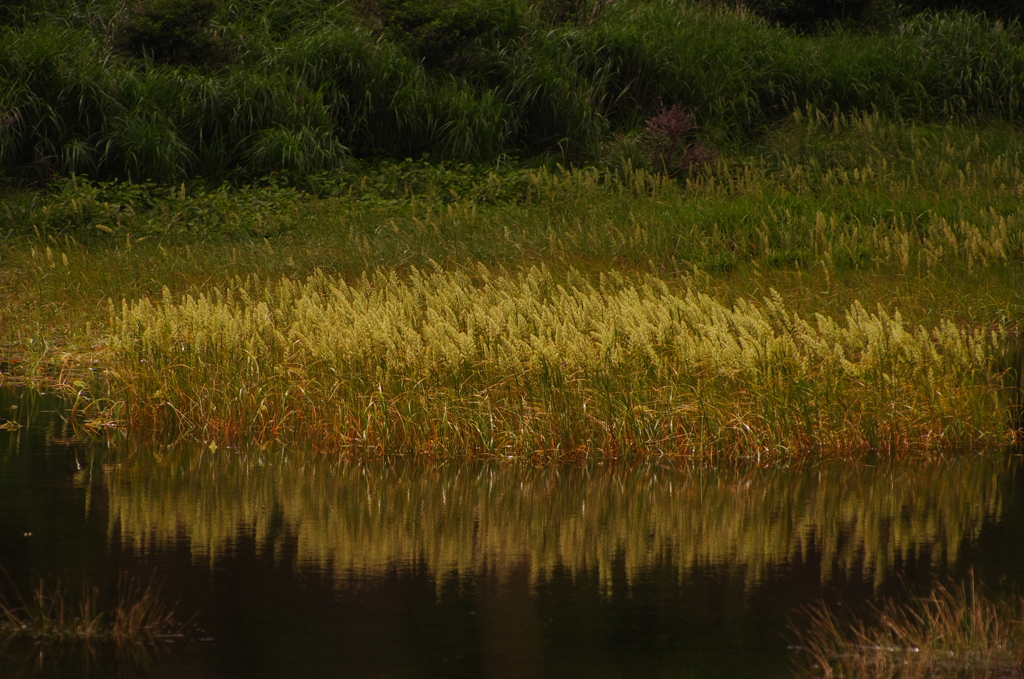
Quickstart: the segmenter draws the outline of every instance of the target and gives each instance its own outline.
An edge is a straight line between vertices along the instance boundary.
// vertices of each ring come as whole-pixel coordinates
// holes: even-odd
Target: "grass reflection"
[[[534,581],[560,566],[576,572],[597,570],[605,587],[611,587],[613,570],[623,563],[628,581],[653,564],[674,563],[681,578],[696,566],[718,565],[739,569],[753,586],[774,566],[821,549],[824,580],[839,571],[871,574],[880,582],[898,558],[955,559],[962,541],[976,537],[985,519],[999,518],[1002,506],[1000,478],[1011,462],[995,456],[933,461],[915,460],[864,465],[826,464],[776,469],[719,470],[663,468],[650,464],[633,467],[536,467],[482,463],[340,462],[334,457],[243,454],[232,451],[175,451],[137,457],[103,469],[110,502],[110,533],[143,552],[185,537],[197,559],[215,561],[243,535],[252,537],[259,551],[334,573],[374,572],[410,562],[425,565],[431,572],[469,574],[484,568],[505,572],[527,561]]]

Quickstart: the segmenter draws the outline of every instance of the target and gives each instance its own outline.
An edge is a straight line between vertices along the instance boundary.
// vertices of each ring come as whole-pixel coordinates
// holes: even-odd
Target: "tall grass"
[[[404,448],[575,455],[581,445],[603,453],[721,451],[738,442],[746,455],[776,444],[794,454],[821,451],[938,449],[968,440],[995,442],[1012,435],[1014,405],[1005,350],[1020,338],[1023,241],[1019,210],[1021,136],[1011,128],[896,124],[875,115],[825,116],[812,108],[767,139],[759,156],[720,164],[678,184],[638,169],[486,172],[418,163],[384,164],[362,174],[322,177],[309,185],[320,197],[271,182],[237,191],[70,181],[57,193],[7,202],[0,215],[14,232],[35,229],[40,236],[10,236],[0,270],[0,328],[5,346],[1,377],[42,379],[123,403],[135,423],[173,423],[194,436],[284,438],[309,433],[359,449]],[[896,344],[878,354],[902,367],[870,375],[836,370],[817,347],[830,333],[819,317],[837,325],[838,352],[857,366],[866,345],[854,335],[884,328],[925,353],[907,359]],[[376,299],[395,303],[375,345],[345,338],[370,352],[354,361],[308,344],[286,345],[292,331],[333,343],[321,330],[368,323]],[[715,339],[792,346],[756,369],[712,356]],[[203,351],[255,342],[253,371],[233,360],[226,374]],[[214,343],[178,366],[166,351],[193,329],[210,333]],[[422,363],[395,361],[390,344],[423,343]],[[109,335],[117,330],[119,383],[103,379],[102,368],[112,366]],[[162,313],[183,325],[162,328],[151,346],[140,344]],[[167,378],[179,416],[152,395]],[[692,336],[696,360],[686,366],[676,344]],[[518,304],[537,329],[523,330],[509,310]],[[577,361],[598,348],[610,350],[608,363]],[[481,330],[489,324],[508,334],[507,348]],[[468,342],[462,349],[442,334],[447,323]],[[163,353],[157,364],[136,363],[142,350]],[[574,334],[555,331],[568,317],[580,323]],[[335,294],[359,309],[331,308]],[[271,316],[247,321],[262,302]],[[944,362],[928,374],[933,349]],[[956,358],[958,341],[975,353]],[[864,397],[847,409],[843,400],[863,392]],[[374,359],[388,361],[378,379]],[[313,312],[329,315],[319,330]]]
[[[412,52],[372,13],[305,3],[286,11],[278,2],[223,10],[214,31],[233,47],[226,65],[168,65],[115,51],[118,24],[126,19],[118,3],[93,2],[64,12],[44,12],[0,31],[0,171],[13,178],[46,180],[72,172],[100,178],[171,181],[192,177],[247,179],[280,170],[303,175],[344,165],[350,155],[488,160],[508,155],[552,154],[576,162],[597,160],[610,132],[632,133],[663,103],[694,110],[707,135],[728,148],[762,134],[797,107],[809,103],[825,111],[875,110],[892,117],[933,121],[977,117],[1018,121],[1022,112],[1024,53],[1016,25],[1004,26],[967,13],[925,14],[908,18],[894,29],[871,33],[837,30],[813,37],[793,34],[747,15],[683,0],[611,3],[589,21],[553,24],[543,13],[505,2],[503,23],[434,65]]]
[[[862,618],[843,616],[823,604],[807,610],[807,629],[799,632],[807,665],[806,676],[845,677],[994,677],[1015,675],[1024,661],[1024,626],[1021,621],[1022,602],[993,600],[976,590],[973,577],[963,584],[937,585],[930,594],[907,604],[887,599]]]
[[[1008,423],[996,397],[1002,385],[989,368],[1006,335],[1002,327],[967,331],[946,318],[932,327],[908,327],[897,310],[866,310],[856,302],[842,317],[800,317],[777,294],[724,306],[695,287],[676,293],[657,278],[607,275],[594,284],[571,270],[565,280],[537,267],[518,274],[494,274],[481,267],[472,273],[411,271],[408,280],[381,271],[353,285],[318,274],[302,282],[284,279],[267,285],[255,278],[197,296],[128,302],[112,310],[111,368],[114,393],[123,396],[123,415],[135,432],[177,430],[189,436],[231,442],[253,438],[320,441],[352,450],[450,454],[587,456],[597,454],[769,455],[848,454],[854,451],[933,450],[1006,440]]]
[[[28,597],[15,590],[13,599],[0,593],[0,638],[24,635],[43,642],[58,641],[113,641],[119,643],[133,643],[150,642],[174,630],[173,608],[161,600],[159,590],[153,583],[143,586],[134,580],[122,577],[112,604],[97,586],[83,582],[77,586],[68,586],[59,582],[51,587],[41,580]]]
[[[678,184],[629,165],[628,157],[620,167],[566,171],[489,170],[402,163],[325,175],[305,184],[307,193],[270,184],[240,191],[105,184],[76,179],[24,209],[0,211],[0,218],[14,233],[41,229],[47,234],[94,241],[112,230],[116,237],[260,237],[301,230],[304,238],[345,242],[336,265],[346,274],[406,261],[424,265],[430,260],[504,262],[514,260],[590,262],[679,272],[695,265],[710,271],[727,271],[751,262],[809,269],[819,265],[840,270],[960,273],[1014,271],[1024,255],[1019,208],[1024,181],[1019,162],[1024,138],[1010,126],[928,126],[893,123],[873,114],[827,116],[813,109],[796,113],[787,126],[772,134],[756,156],[724,162]],[[310,190],[325,200],[310,200]]]

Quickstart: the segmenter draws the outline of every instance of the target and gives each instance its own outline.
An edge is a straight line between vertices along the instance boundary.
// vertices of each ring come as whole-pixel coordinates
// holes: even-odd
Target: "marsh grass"
[[[1024,151],[1024,136],[1009,126],[926,126],[887,121],[877,114],[827,115],[812,109],[799,111],[751,157],[726,159],[678,183],[634,165],[628,157],[605,169],[499,170],[411,162],[364,167],[357,171],[327,174],[290,186],[270,182],[238,190],[95,183],[83,178],[69,180],[35,203],[15,202],[0,216],[13,234],[35,233],[87,243],[148,239],[250,239],[294,234],[293,251],[310,244],[331,248],[335,271],[349,276],[379,266],[441,262],[571,261],[678,272],[697,266],[710,271],[725,271],[750,263],[787,268],[934,274],[944,277],[1015,270],[1024,255],[1019,206],[1024,184],[1019,158]]]
[[[254,278],[205,294],[175,298],[167,290],[157,303],[146,299],[112,308],[109,366],[126,421],[135,432],[175,430],[189,436],[229,442],[276,439],[320,441],[351,450],[518,456],[540,454],[567,456],[651,454],[807,455],[873,451],[902,452],[1001,443],[1009,423],[997,400],[1002,384],[989,368],[1006,335],[1002,327],[967,331],[945,318],[932,327],[908,327],[898,311],[866,310],[857,302],[838,317],[797,315],[774,290],[765,298],[721,304],[692,285],[676,293],[658,278],[603,275],[593,284],[571,269],[564,280],[539,267],[516,274],[492,273],[482,267],[472,272],[411,272],[407,280],[382,271],[353,285],[317,273],[305,281],[283,279],[268,285]]]
[[[972,577],[962,584],[937,584],[929,595],[906,602],[888,599],[873,607],[862,617],[843,616],[823,604],[807,609],[805,626],[797,631],[803,657],[808,665],[807,675],[833,677],[993,677],[1018,676],[1024,659],[1024,626],[1021,601],[992,599],[977,588]]]
[[[81,583],[69,585],[59,581],[51,586],[41,579],[27,597],[11,585],[12,597],[0,592],[0,638],[23,635],[44,642],[84,641],[91,642],[110,641],[122,644],[147,642],[175,633],[177,629],[172,608],[161,600],[159,587],[151,582],[144,586],[135,580],[122,576],[112,598],[95,585],[89,584],[84,578]]]
[[[1019,446],[1024,445],[1024,342],[1018,338],[1007,347],[1003,357],[1004,375],[1011,420],[1016,431],[1015,443]]]
[[[1024,188],[1019,161],[1024,137],[1007,126],[916,125],[888,121],[876,114],[826,115],[813,109],[800,111],[750,159],[727,158],[678,183],[635,167],[485,172],[416,162],[376,165],[366,174],[321,176],[306,190],[272,182],[237,190],[70,181],[53,194],[5,202],[0,218],[10,225],[0,270],[0,330],[4,344],[2,378],[60,385],[94,405],[90,419],[112,420],[111,401],[149,427],[163,421],[195,436],[285,436],[314,431],[357,448],[444,446],[489,454],[534,449],[568,456],[593,443],[604,451],[692,451],[701,431],[705,451],[741,442],[748,453],[773,444],[794,452],[847,449],[947,446],[955,441],[996,442],[1012,435],[995,423],[1011,417],[1014,404],[996,393],[1004,366],[997,343],[1017,341],[1024,304],[1020,295],[1024,242],[1019,195]],[[727,321],[783,314],[814,326],[818,315],[849,330],[848,315],[904,333],[923,350],[942,333],[981,348],[975,358],[943,364],[946,376],[882,370],[880,390],[848,374],[830,397],[820,371],[800,348],[791,377],[747,368],[675,374],[665,337],[632,338],[642,324],[602,340],[598,329],[634,293],[640,308],[686,303],[688,292]],[[325,314],[332,292],[368,303],[381,294],[405,314],[386,343],[426,342],[429,365],[405,366],[385,352],[358,365],[303,344],[264,350],[261,331],[241,320],[265,303],[274,333],[289,334],[302,294],[317,292]],[[204,354],[184,354],[191,362],[165,374],[133,362],[130,346],[148,332],[142,313],[178,315],[199,299],[210,316],[187,321],[221,343],[220,333],[251,332],[258,375],[241,364],[222,376]],[[501,306],[519,300],[538,313],[536,340],[556,335],[559,341],[506,355],[517,369],[501,373],[483,341],[462,326],[478,317],[511,324]],[[573,305],[591,305],[573,317],[588,329],[570,342],[549,317]],[[445,325],[470,343],[456,361],[445,358],[450,339],[425,337]],[[723,395],[736,387],[736,403],[686,414],[703,393]],[[598,367],[572,357],[601,347],[629,360]],[[156,409],[157,380],[172,379],[171,406]],[[847,387],[867,393],[870,402],[839,411]],[[787,342],[783,321],[769,320],[764,340]],[[283,398],[245,403],[257,386]],[[138,372],[145,390],[115,393]],[[120,346],[114,360],[109,341],[117,318]],[[408,299],[431,300],[434,319]],[[179,399],[194,397],[214,401],[194,408]],[[102,372],[117,360],[120,382]],[[902,401],[884,399],[911,384]],[[337,310],[330,323],[351,323]],[[844,426],[861,433],[843,440]],[[539,276],[536,292],[524,281]]]

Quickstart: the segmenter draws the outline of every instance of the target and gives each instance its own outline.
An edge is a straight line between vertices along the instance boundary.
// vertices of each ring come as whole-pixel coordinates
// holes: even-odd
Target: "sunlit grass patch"
[[[220,442],[246,438],[336,442],[347,450],[409,450],[496,455],[743,452],[739,454],[929,449],[1004,441],[1021,401],[997,397],[1001,377],[1018,385],[1004,346],[1018,341],[1024,310],[1020,155],[1024,137],[1006,125],[924,125],[888,120],[877,114],[825,115],[811,107],[777,129],[753,158],[730,157],[678,182],[632,167],[491,170],[417,162],[381,164],[367,173],[318,176],[308,190],[273,184],[239,190],[67,181],[60,191],[6,203],[0,213],[14,228],[0,246],[0,379],[69,391],[97,422],[119,417],[138,432],[173,431]],[[819,316],[848,331],[847,317],[865,319],[912,338],[929,335],[920,356],[959,333],[983,344],[984,359],[950,360],[911,372],[844,373],[821,366],[801,333],[789,338],[786,313],[819,333]],[[707,314],[770,328],[764,340],[798,347],[768,370],[686,361],[675,353],[678,334],[646,336],[645,323],[661,331],[668,298],[695,300],[702,295],[725,310]],[[155,366],[134,361],[136,335],[156,332],[141,316],[114,329],[122,299],[161,301],[152,308],[181,327],[160,330],[190,348]],[[377,327],[369,344],[350,328],[357,351],[327,349],[337,328]],[[188,336],[193,331],[239,353],[213,359]],[[509,316],[518,303],[537,330],[524,333]],[[267,329],[243,319],[261,304],[268,309]],[[347,317],[334,300],[335,290],[361,308]],[[850,365],[862,365],[845,338],[837,345]],[[525,282],[535,270],[547,278],[535,294]],[[131,344],[112,359],[111,332]],[[710,336],[687,326],[700,337],[702,355],[712,355]],[[241,338],[262,338],[249,355]],[[743,337],[736,321],[729,342]]]
[[[992,599],[975,590],[975,582],[971,579],[964,584],[936,585],[930,594],[907,603],[889,599],[871,609],[862,617],[844,617],[823,603],[806,611],[806,629],[798,632],[801,655],[807,666],[807,675],[843,678],[891,677],[905,679],[916,677],[996,677],[1019,676],[1024,658],[1024,625],[1021,601]]]
[[[743,456],[935,451],[955,446],[997,444],[1007,438],[1008,420],[998,399],[1002,379],[990,368],[1006,337],[1003,327],[965,329],[948,319],[912,328],[896,310],[866,309],[856,302],[838,316],[796,314],[778,293],[726,305],[696,288],[673,289],[656,277],[607,274],[591,279],[571,270],[564,277],[537,267],[518,273],[493,273],[481,266],[474,271],[378,272],[352,284],[318,273],[301,282],[285,278],[269,284],[253,278],[203,294],[136,300],[111,309],[111,396],[120,403],[121,415],[133,432],[178,433],[207,440],[306,440],[351,450],[449,454],[590,456],[632,454],[702,455],[720,453]]]

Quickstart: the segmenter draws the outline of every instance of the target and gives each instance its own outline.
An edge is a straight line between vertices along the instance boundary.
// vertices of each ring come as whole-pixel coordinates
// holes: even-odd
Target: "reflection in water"
[[[887,463],[875,467],[829,464],[770,470],[672,469],[660,464],[544,468],[481,462],[438,465],[419,461],[346,462],[333,455],[168,449],[104,450],[75,439],[56,399],[18,396],[7,402],[0,388],[0,414],[13,410],[20,427],[0,433],[0,564],[25,592],[42,578],[83,578],[104,588],[116,587],[118,573],[157,579],[184,618],[196,614],[186,642],[170,644],[166,655],[129,657],[110,647],[44,649],[17,638],[0,650],[0,677],[193,679],[206,676],[224,679],[351,677],[659,676],[775,679],[791,675],[791,655],[780,633],[793,610],[823,596],[856,608],[872,595],[870,582],[894,573],[875,594],[885,594],[900,577],[928,585],[931,574],[971,563],[991,582],[1020,583],[1021,505],[1009,456]]]
[[[161,660],[170,652],[163,644],[123,644],[110,641],[74,640],[53,640],[41,642],[24,636],[13,636],[0,640],[0,668],[5,679],[13,679],[45,676],[68,677],[117,677],[121,679],[142,679],[149,676]]]
[[[627,581],[656,564],[672,564],[682,579],[694,567],[710,565],[740,569],[750,586],[759,583],[776,566],[820,550],[826,581],[835,571],[871,573],[879,584],[899,560],[916,557],[953,561],[963,540],[976,538],[985,519],[997,519],[1002,511],[998,477],[1010,464],[1005,457],[879,463],[874,466],[836,464],[742,471],[678,470],[650,464],[624,468],[531,467],[490,463],[342,462],[330,456],[292,456],[181,450],[135,456],[103,469],[110,502],[109,533],[142,552],[186,538],[196,559],[216,560],[242,536],[254,540],[258,550],[345,577],[352,573],[379,574],[398,564],[420,564],[436,576],[454,571],[466,575],[494,572],[503,579],[521,572],[535,584],[559,566],[575,574],[596,569],[605,588],[611,584],[613,563],[624,564]]]

